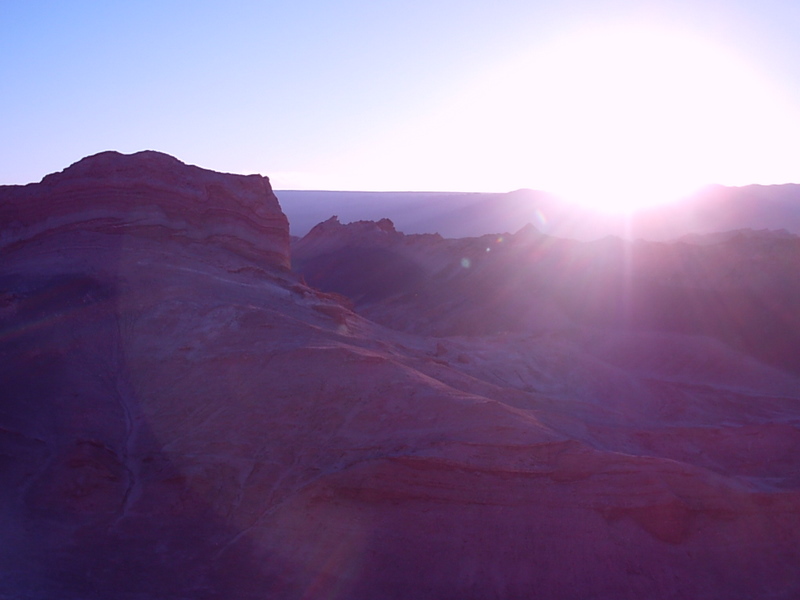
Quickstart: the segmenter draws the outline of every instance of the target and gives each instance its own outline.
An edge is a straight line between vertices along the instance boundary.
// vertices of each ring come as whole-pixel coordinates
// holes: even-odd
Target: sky
[[[663,201],[709,183],[734,185],[800,182],[800,35],[800,3],[783,0],[567,0],[560,2],[528,0],[285,1],[88,1],[0,0],[0,184],[28,184],[100,150],[160,150],[188,163],[219,171],[268,175],[275,189],[446,191],[509,191],[520,188],[545,189],[579,201],[608,205]]]

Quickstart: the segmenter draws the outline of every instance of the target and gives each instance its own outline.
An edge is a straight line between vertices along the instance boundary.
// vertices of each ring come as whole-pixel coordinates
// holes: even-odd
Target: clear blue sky
[[[611,154],[623,166],[602,165],[603,172],[625,168],[637,155],[630,148],[668,134],[671,124],[646,135],[672,106],[688,103],[673,119],[691,123],[674,144],[701,148],[691,158],[695,178],[725,179],[721,165],[703,167],[704,156],[718,152],[711,142],[729,123],[748,121],[750,129],[724,142],[757,146],[782,168],[736,172],[742,180],[721,183],[800,181],[800,162],[782,137],[797,131],[792,107],[800,107],[800,3],[783,0],[665,1],[404,0],[395,2],[298,0],[283,2],[0,0],[0,183],[28,183],[96,151],[157,149],[190,163],[217,170],[270,175],[276,188],[506,190],[518,187],[544,187],[557,181],[552,172],[590,172],[597,157]],[[769,95],[733,105],[730,115],[693,141],[696,120],[741,96],[734,79],[745,88],[768,88]],[[704,82],[715,79],[685,61],[701,44],[713,49],[696,61],[712,71],[732,70],[716,88]],[[778,129],[774,116],[789,121],[785,133],[761,134],[768,129]],[[647,154],[656,162],[669,163],[676,150],[671,154]],[[626,146],[604,151],[612,136]],[[728,162],[756,160],[749,154],[724,159]],[[636,64],[637,44],[647,60]],[[608,129],[595,129],[596,122],[611,122]],[[627,35],[644,31],[643,42]],[[663,71],[666,83],[662,90],[657,81]],[[620,50],[612,40],[627,39]]]

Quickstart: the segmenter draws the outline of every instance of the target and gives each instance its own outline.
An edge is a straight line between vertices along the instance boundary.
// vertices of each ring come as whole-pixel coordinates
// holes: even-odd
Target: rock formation
[[[106,152],[83,159],[62,172],[46,176],[39,184],[2,187],[3,203],[0,207],[1,244],[7,248],[17,242],[24,243],[38,235],[66,234],[76,232],[108,234],[121,233],[140,238],[181,240],[184,244],[211,245],[282,268],[288,268],[288,225],[266,178],[257,175],[245,176],[226,175],[183,164],[173,157],[158,152],[146,151],[128,157],[115,152]]]
[[[784,231],[744,231],[692,237],[689,243],[628,242],[612,237],[587,243],[545,236],[529,225],[516,233],[452,240],[430,235],[402,235],[386,223],[359,222],[343,225],[333,218],[321,224],[293,246],[293,265],[315,287],[345,294],[355,301],[360,313],[387,326],[409,332],[442,335],[492,334],[513,331],[537,332],[575,330],[586,326],[617,333],[625,331],[708,335],[763,361],[800,374],[800,313],[794,308],[800,304],[800,281],[795,274],[800,260],[800,238]]]
[[[800,592],[800,398],[797,374],[706,333],[599,327],[579,320],[555,296],[542,321],[533,307],[505,328],[475,328],[482,335],[425,335],[441,313],[410,315],[404,331],[385,327],[353,312],[343,297],[309,287],[288,266],[288,227],[266,179],[209,173],[154,152],[127,156],[108,153],[86,159],[36,185],[0,188],[0,391],[0,597],[37,599],[128,599],[473,598],[626,599],[657,598],[796,598]],[[531,292],[532,280],[512,280],[537,258],[577,280],[603,273],[605,249],[543,251],[541,236],[528,229],[513,236],[466,240],[403,236],[387,221],[344,226],[332,220],[297,245],[308,268],[345,269],[356,310],[371,306],[387,323],[404,311],[435,309],[428,301],[397,300],[409,286],[452,286],[447,312],[500,325],[495,313],[526,304],[504,297]],[[494,293],[469,294],[468,276],[476,277],[495,270]],[[492,269],[485,258],[505,252],[512,270]],[[356,280],[354,246],[369,266]],[[557,261],[581,255],[586,262],[570,266]],[[373,277],[395,282],[387,293]]]

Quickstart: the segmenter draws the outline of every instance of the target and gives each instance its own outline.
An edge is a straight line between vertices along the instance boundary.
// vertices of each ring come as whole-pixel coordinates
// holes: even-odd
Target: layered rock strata
[[[57,177],[75,181],[0,190],[5,237],[0,277],[0,597],[36,599],[295,599],[592,598],[600,600],[655,598],[797,598],[800,538],[798,378],[706,336],[577,327],[434,337],[382,327],[352,312],[338,296],[311,289],[286,269],[288,229],[263,180],[207,173],[160,155],[105,155],[91,177],[69,169]],[[384,236],[387,252],[404,236],[384,222],[359,225],[359,236]],[[402,261],[437,260],[427,240]],[[219,204],[203,204],[209,180],[222,185]],[[457,274],[475,241],[454,246]],[[132,192],[119,183],[99,194],[97,181],[120,181],[127,170]],[[391,297],[375,287],[370,303]],[[461,309],[481,298],[466,296]],[[478,302],[475,319],[487,316]]]
[[[170,239],[184,243],[221,248],[270,266],[282,269],[288,269],[288,223],[266,178],[258,175],[243,176],[218,173],[187,165],[168,155],[151,151],[130,155],[106,152],[86,158],[59,173],[48,175],[38,184],[0,187],[0,247],[9,247],[16,243],[25,243],[39,236],[75,232],[128,235],[156,240]]]

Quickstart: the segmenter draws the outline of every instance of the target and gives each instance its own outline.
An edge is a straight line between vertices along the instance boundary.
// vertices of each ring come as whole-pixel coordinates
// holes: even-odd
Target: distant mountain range
[[[421,233],[438,233],[447,238],[473,237],[491,233],[514,233],[529,223],[547,235],[588,241],[612,235],[628,239],[669,240],[684,236],[744,229],[783,229],[795,235],[800,234],[800,184],[756,185],[741,187],[709,186],[693,195],[670,204],[639,211],[631,217],[578,207],[564,202],[547,193],[525,189],[507,193],[358,192],[320,191],[276,191],[289,222],[292,236],[303,236],[315,225],[335,215],[344,223],[360,220],[391,219],[398,230],[408,234]]]

